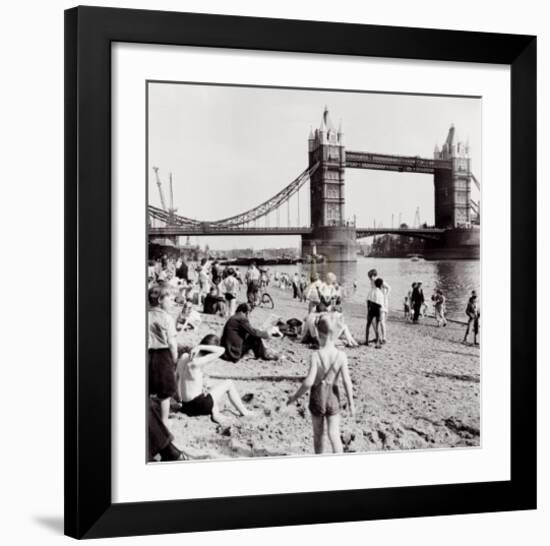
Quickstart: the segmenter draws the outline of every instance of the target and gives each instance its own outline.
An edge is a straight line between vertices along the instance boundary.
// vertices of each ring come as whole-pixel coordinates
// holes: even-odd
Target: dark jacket
[[[415,305],[419,305],[423,304],[425,300],[423,290],[418,288],[414,288],[412,292],[411,297],[411,302],[413,306]]]
[[[221,346],[225,347],[224,359],[236,362],[241,358],[245,339],[249,336],[266,339],[269,338],[269,334],[265,331],[258,330],[252,327],[247,317],[242,313],[238,313],[229,318],[224,327],[221,339]]]
[[[175,274],[177,278],[182,279],[186,281],[188,281],[188,268],[187,263],[183,262],[180,267],[176,269]]]

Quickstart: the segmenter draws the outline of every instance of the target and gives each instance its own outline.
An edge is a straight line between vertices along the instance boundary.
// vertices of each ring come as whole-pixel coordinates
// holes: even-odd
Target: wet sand
[[[480,446],[480,348],[461,343],[465,326],[453,322],[438,329],[433,319],[427,318],[417,326],[404,321],[401,312],[390,312],[387,323],[388,342],[380,349],[362,346],[345,350],[348,356],[357,413],[352,419],[344,407],[342,414],[342,438],[347,452]],[[206,385],[212,386],[225,379],[233,379],[242,397],[251,400],[245,405],[255,413],[255,417],[240,418],[226,399],[222,406],[227,426],[216,425],[207,417],[189,417],[180,413],[171,413],[170,424],[175,444],[192,455],[202,458],[279,456],[313,454],[313,441],[307,394],[289,408],[284,407],[288,394],[296,390],[307,371],[311,349],[296,340],[285,338],[268,340],[268,346],[286,356],[281,362],[267,362],[254,360],[251,354],[235,364],[219,360],[206,368]],[[269,287],[269,291],[276,302],[274,311],[256,308],[250,316],[253,326],[260,327],[273,313],[285,320],[292,318],[303,319],[307,310],[306,304],[293,300],[291,292]],[[195,345],[207,333],[221,334],[224,318],[202,314],[203,320],[197,332],[180,333],[178,343]],[[364,343],[365,307],[355,304],[344,305],[346,321],[353,335],[360,343]],[[239,300],[244,299],[244,290]]]

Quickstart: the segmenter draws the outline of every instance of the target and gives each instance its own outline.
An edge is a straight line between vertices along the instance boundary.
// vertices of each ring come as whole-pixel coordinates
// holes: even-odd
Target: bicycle
[[[260,300],[258,306],[264,308],[272,310],[275,308],[274,301],[270,294],[267,292],[263,292],[260,298]]]
[[[274,301],[270,294],[267,292],[263,292],[258,299],[254,299],[254,301],[249,303],[249,304],[253,310],[256,307],[264,308],[266,309],[273,310],[275,306]]]

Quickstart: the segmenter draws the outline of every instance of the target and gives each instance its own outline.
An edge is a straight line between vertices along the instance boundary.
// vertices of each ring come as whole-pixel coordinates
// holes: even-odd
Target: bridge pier
[[[302,235],[302,257],[312,256],[315,254],[323,256],[329,262],[357,262],[357,247],[355,226],[319,226],[313,230],[312,234]]]

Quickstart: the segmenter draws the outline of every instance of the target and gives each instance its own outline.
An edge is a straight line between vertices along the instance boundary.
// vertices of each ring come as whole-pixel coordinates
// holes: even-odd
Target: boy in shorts
[[[208,334],[200,343],[198,347],[192,349],[190,353],[183,353],[178,360],[177,366],[178,384],[178,391],[182,404],[180,411],[189,416],[209,415],[214,423],[224,424],[219,409],[223,396],[227,394],[229,400],[241,416],[250,416],[254,413],[246,409],[232,380],[225,380],[207,391],[204,386],[203,368],[218,359],[225,351],[224,347],[219,346],[220,341],[218,337],[213,334]]]
[[[366,331],[366,340],[365,345],[369,347],[369,333],[372,322],[374,323],[375,335],[375,348],[381,348],[381,344],[385,342],[384,334],[380,328],[385,301],[384,292],[383,294],[384,280],[377,276],[373,283],[374,287],[369,293],[368,308]]]
[[[154,286],[148,292],[149,309],[148,314],[148,347],[149,379],[148,384],[149,394],[156,396],[160,403],[161,420],[167,427],[170,404],[170,398],[176,394],[177,389],[175,371],[175,364],[177,360],[177,332],[174,318],[169,314],[173,304],[173,294],[171,288]]]

